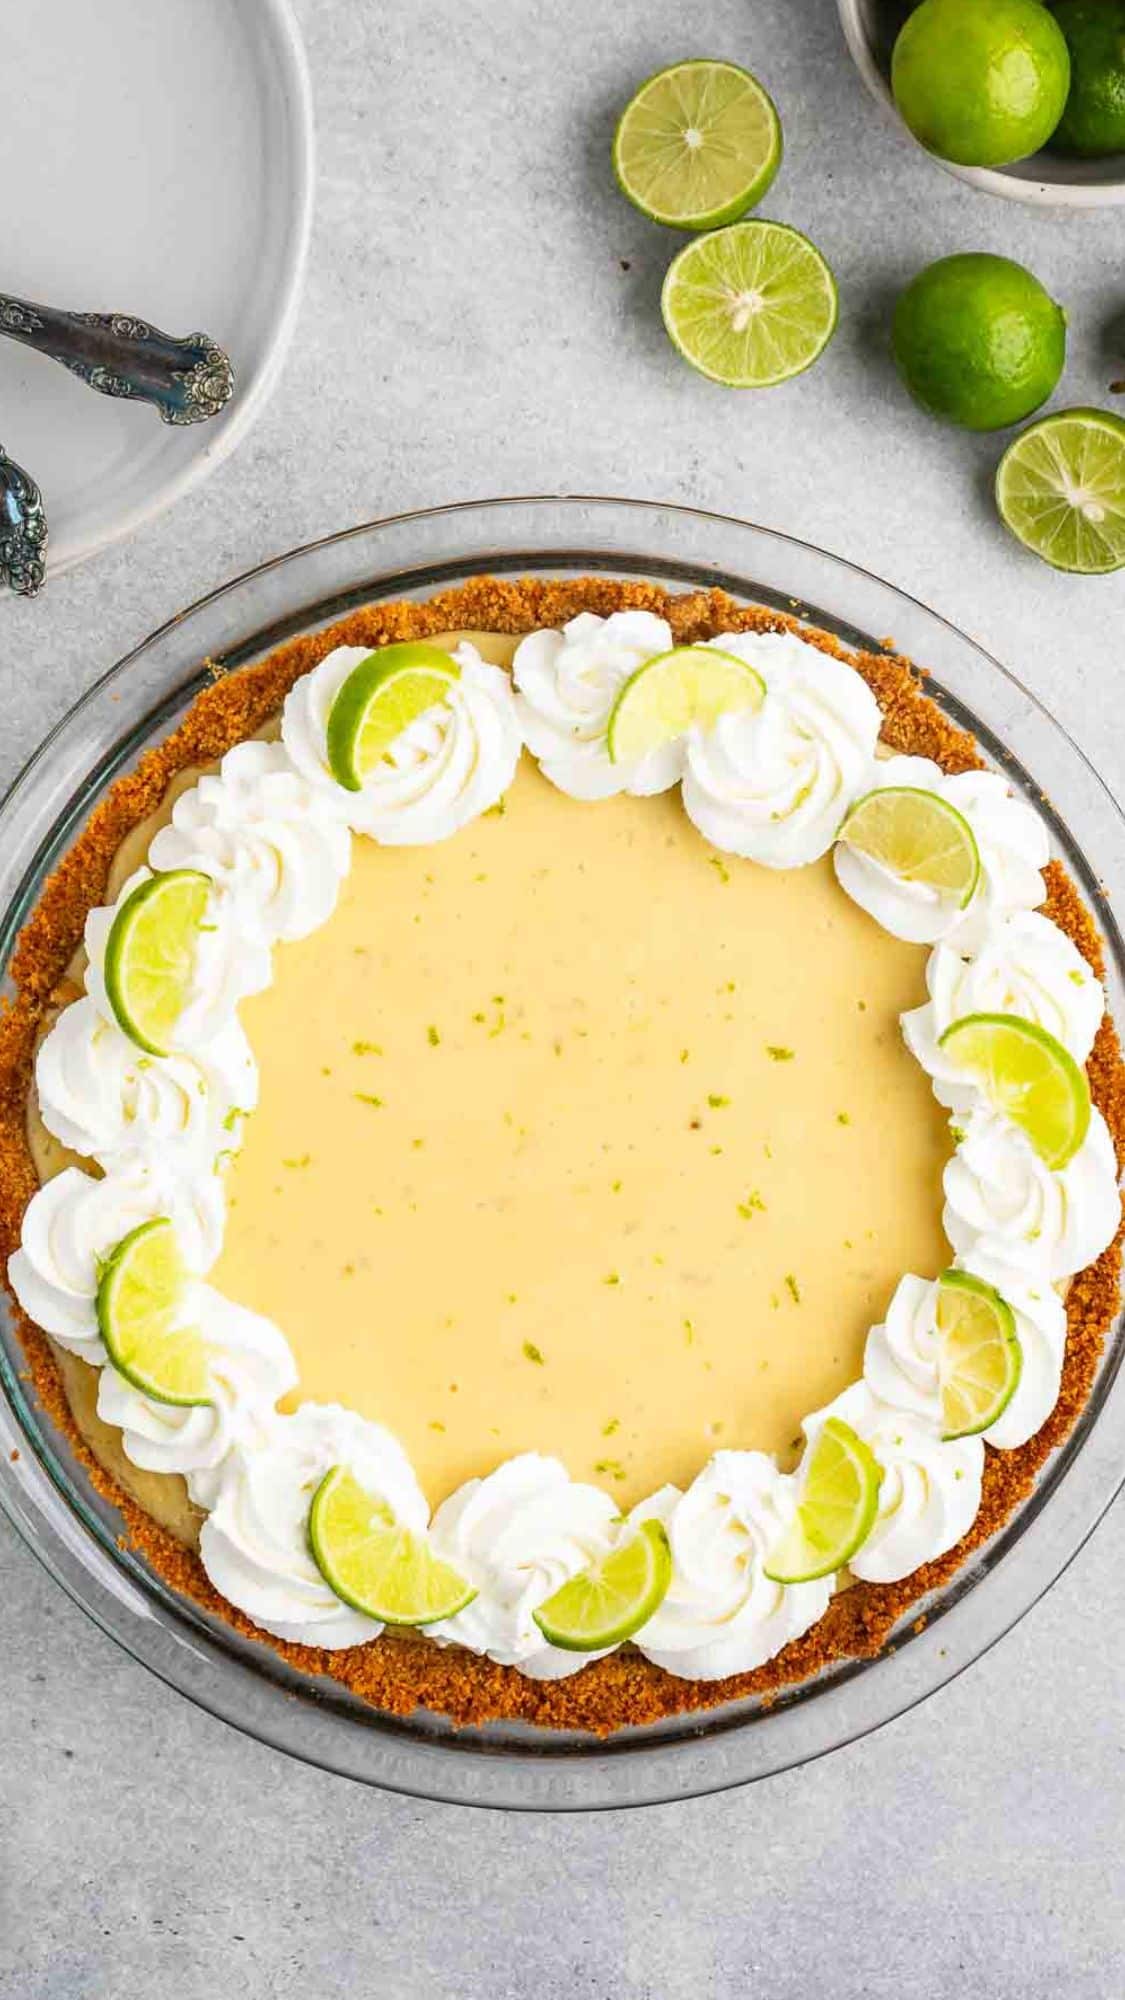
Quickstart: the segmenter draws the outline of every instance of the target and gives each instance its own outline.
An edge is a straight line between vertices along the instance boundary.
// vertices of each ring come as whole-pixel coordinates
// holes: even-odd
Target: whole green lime
[[[1070,81],[1070,60],[1062,28],[1040,0],[924,0],[901,29],[893,50],[891,80],[897,107],[910,130],[929,151],[958,164],[995,167],[1029,156],[1047,143],[1063,115]]]
[[[992,430],[1018,423],[1037,409],[1055,389],[1065,362],[1066,321],[1064,313],[1031,272],[1012,260],[986,253],[963,253],[939,260],[920,271],[899,296],[894,312],[892,342],[896,363],[912,396],[934,415],[972,430]]]
[[[1051,139],[1052,151],[1093,158],[1125,150],[1125,0],[1053,0],[1052,11],[1066,39],[1071,61],[1071,86],[1063,116]]]

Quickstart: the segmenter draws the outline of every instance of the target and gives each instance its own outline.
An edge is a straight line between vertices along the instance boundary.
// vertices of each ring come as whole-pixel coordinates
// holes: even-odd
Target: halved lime
[[[838,305],[836,282],[823,256],[803,234],[785,224],[756,220],[736,224],[688,243],[672,261],[662,287],[661,306],[667,332],[682,356],[708,378],[731,387],[749,388],[773,386],[806,370],[825,348],[837,325]]]
[[[361,790],[363,781],[409,724],[433,707],[447,700],[450,689],[460,676],[459,664],[446,652],[422,642],[395,644],[370,654],[356,665],[335,696],[328,716],[326,749],[330,768],[339,785],[353,791]]]
[[[313,1498],[309,1518],[309,1543],[319,1570],[338,1598],[380,1622],[404,1626],[424,1626],[453,1616],[473,1600],[477,1591],[451,1566],[436,1556],[424,1534],[405,1528],[382,1500],[368,1492],[345,1465],[336,1465],[325,1474]]]
[[[940,1277],[936,1321],[939,1335],[938,1366],[944,1437],[952,1439],[981,1433],[997,1420],[1011,1400],[1021,1377],[1022,1355],[1012,1308],[993,1287],[969,1273],[950,1269]]]
[[[604,1558],[578,1573],[542,1604],[532,1615],[547,1641],[564,1650],[580,1652],[603,1650],[626,1641],[653,1615],[666,1594],[672,1577],[672,1559],[666,1531],[660,1521],[646,1520]]]
[[[187,1277],[172,1222],[165,1217],[140,1224],[116,1246],[100,1273],[96,1302],[99,1330],[114,1367],[126,1379],[154,1400],[180,1406],[202,1406],[212,1401],[206,1345],[198,1328],[178,1322]]]
[[[1012,1014],[972,1014],[952,1023],[939,1038],[939,1045],[979,1088],[993,1107],[1008,1116],[1024,1132],[1048,1167],[1058,1171],[1072,1159],[1085,1138],[1090,1124],[1091,1102],[1087,1076],[1066,1048],[1052,1035],[1037,1024]]]
[[[805,1469],[800,1499],[793,1521],[763,1566],[768,1577],[781,1584],[807,1582],[835,1572],[857,1552],[871,1530],[876,1518],[882,1471],[870,1448],[843,1419],[828,1418],[820,1431]]]
[[[636,670],[621,687],[610,714],[607,729],[607,746],[611,762],[636,760],[685,734],[693,724],[711,729],[721,714],[738,709],[758,709],[765,695],[765,684],[759,672],[749,663],[720,649],[702,646],[683,646],[653,657]]]
[[[104,975],[107,998],[119,1025],[134,1042],[151,1054],[166,1055],[191,992],[200,933],[214,885],[201,871],[182,869],[157,874],[135,888],[120,907],[112,923],[105,948]]]
[[[965,908],[977,887],[980,870],[979,851],[971,827],[963,815],[934,792],[904,786],[872,791],[857,801],[838,836],[847,845],[871,859],[905,882],[919,883],[936,889]]]
[[[621,190],[649,220],[683,229],[710,230],[735,220],[760,200],[774,179],[783,155],[780,121],[771,99],[752,74],[729,62],[699,59],[682,62],[655,74],[642,84],[620,118],[613,141],[613,165]]]
[[[1052,566],[1071,573],[1104,574],[1125,566],[1125,422],[1112,412],[1088,408],[1075,408],[1047,415],[1021,433],[1007,448],[996,474],[996,502],[1005,525],[1030,550]]]

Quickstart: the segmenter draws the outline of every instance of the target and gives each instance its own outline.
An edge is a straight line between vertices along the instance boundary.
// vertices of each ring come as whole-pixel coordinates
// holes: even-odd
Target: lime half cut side
[[[1065,1167],[1081,1147],[1090,1126],[1091,1102],[1087,1076],[1066,1048],[1052,1035],[1037,1024],[1014,1015],[976,1013],[951,1024],[940,1037],[939,1045],[977,1086],[993,1108],[1008,1116],[1025,1134],[1047,1166],[1057,1171]]]
[[[339,689],[329,712],[326,744],[329,767],[338,783],[350,791],[361,791],[365,779],[409,725],[427,711],[447,701],[451,688],[461,676],[458,663],[439,648],[419,642],[388,646],[360,661]]]
[[[801,373],[817,359],[835,330],[838,314],[837,288],[829,265],[808,238],[787,225],[753,219],[689,242],[673,259],[663,283],[661,304],[666,330],[682,357],[709,379],[731,387],[758,388],[776,385]]]
[[[382,1500],[368,1492],[346,1466],[336,1465],[324,1476],[314,1496],[309,1517],[309,1541],[316,1565],[337,1597],[379,1622],[403,1626],[424,1626],[452,1617],[470,1603],[477,1593],[464,1577],[435,1555],[425,1535],[404,1527]]]
[[[870,792],[855,804],[839,836],[846,845],[876,862],[901,881],[932,887],[964,908],[970,901],[979,881],[980,861],[976,839],[966,818],[935,793],[911,787],[888,787]]]
[[[107,999],[120,1027],[139,1047],[154,1055],[167,1055],[174,1040],[176,1027],[191,995],[200,936],[213,886],[207,874],[185,869],[158,873],[136,887],[120,906],[110,928],[105,950],[104,975]]]
[[[181,1406],[205,1405],[211,1401],[207,1348],[199,1328],[179,1322],[187,1279],[173,1224],[164,1217],[141,1224],[118,1244],[102,1268],[96,1302],[99,1330],[113,1366],[131,1384],[156,1401]]]
[[[1007,448],[996,474],[996,502],[1005,525],[1031,551],[1052,566],[1071,573],[1104,574],[1125,566],[1125,422],[1112,412],[1077,407],[1044,417],[1021,433]]]
[[[991,1285],[969,1273],[949,1269],[939,1280],[936,1322],[939,1337],[938,1362],[943,1434],[946,1439],[956,1439],[986,1431],[1006,1409],[1020,1381],[1022,1356],[1013,1309]]]
[[[765,684],[757,669],[737,656],[707,646],[683,646],[649,659],[622,685],[611,711],[607,729],[607,748],[612,762],[633,762],[683,735],[694,725],[709,730],[722,714],[736,710],[756,710],[765,698]]]
[[[765,1561],[765,1574],[774,1581],[787,1585],[810,1581],[832,1574],[849,1561],[866,1539],[876,1519],[882,1471],[870,1448],[843,1419],[828,1418],[820,1431],[805,1470],[800,1499],[791,1525]]]
[[[666,1531],[660,1522],[648,1519],[600,1561],[579,1572],[550,1597],[533,1614],[541,1633],[552,1644],[566,1651],[589,1652],[607,1649],[627,1640],[649,1620],[665,1597],[671,1580],[672,1560]]]
[[[637,91],[618,122],[613,144],[613,167],[623,193],[651,221],[682,229],[710,230],[736,220],[761,199],[773,181],[782,157],[781,125],[771,99],[752,74],[729,62],[701,59],[681,62],[650,77]]]

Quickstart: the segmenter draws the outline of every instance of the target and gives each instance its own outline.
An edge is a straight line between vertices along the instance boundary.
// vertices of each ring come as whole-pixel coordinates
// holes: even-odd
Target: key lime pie
[[[942,716],[905,660],[856,652],[771,610],[603,579],[515,584],[484,579],[426,602],[373,606],[214,683],[171,737],[112,788],[46,889],[22,940],[1,1044],[6,1263],[38,1392],[156,1570],[210,1612],[383,1708],[606,1730],[785,1686],[842,1657],[876,1653],[908,1607],[951,1576],[1020,1502],[1082,1408],[1117,1301],[1125,1096],[1116,1034],[1104,1011],[1098,933],[1049,847],[1045,822]]]

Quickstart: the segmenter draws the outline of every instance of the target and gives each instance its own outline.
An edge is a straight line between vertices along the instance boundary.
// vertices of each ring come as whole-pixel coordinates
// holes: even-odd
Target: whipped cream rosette
[[[560,1461],[529,1452],[507,1461],[487,1477],[468,1481],[438,1508],[431,1527],[431,1547],[477,1589],[474,1600],[454,1617],[430,1629],[431,1636],[456,1643],[539,1680],[559,1679],[579,1671],[593,1655],[563,1650],[546,1642],[533,1613],[566,1582],[610,1551],[618,1512],[609,1495],[597,1487],[572,1481]]]
[[[208,898],[206,922],[201,926],[195,942],[191,990],[167,1045],[174,1053],[201,1056],[234,1027],[239,1002],[271,984],[272,968],[269,946],[261,934],[245,925],[234,898],[217,883]],[[105,954],[115,917],[137,888],[153,878],[154,870],[144,866],[133,873],[123,885],[113,905],[92,909],[86,921],[84,938],[88,961],[85,976],[86,991],[103,1019],[116,1018],[106,989]]]
[[[963,1256],[983,1254],[1011,1267],[1055,1282],[1067,1279],[1099,1257],[1113,1239],[1122,1219],[1117,1159],[1102,1113],[1093,1108],[1086,1138],[1067,1166],[1056,1172],[1045,1163],[1026,1136],[1005,1116],[979,1105],[957,1122],[958,1144],[944,1171],[943,1229],[954,1250]]]
[[[633,1510],[632,1520],[659,1519],[667,1531],[673,1559],[672,1581],[663,1603],[635,1637],[635,1644],[654,1663],[683,1678],[713,1680],[753,1670],[811,1627],[826,1609],[833,1587],[831,1577],[787,1586],[767,1578],[764,1567],[796,1505],[796,1484],[765,1453],[725,1449],[714,1456],[684,1493],[670,1484]]]
[[[762,675],[767,693],[759,709],[722,715],[712,730],[691,733],[686,743],[682,801],[690,818],[714,846],[773,868],[797,867],[815,861],[828,851],[850,806],[868,786],[882,718],[875,698],[857,670],[792,634],[727,634],[707,643],[746,660]]]
[[[631,764],[613,763],[607,745],[608,724],[618,694],[627,680],[649,660],[670,650],[674,643],[667,621],[640,610],[616,612],[605,618],[581,612],[560,630],[540,630],[521,640],[512,667],[522,737],[548,779],[559,789],[575,799],[597,800],[623,791],[646,796],[668,789],[681,778],[683,747],[675,741]]]
[[[282,743],[248,740],[227,751],[217,772],[205,774],[175,800],[170,824],[157,831],[149,851],[149,861],[157,870],[190,869],[209,874],[228,896],[239,928],[268,942],[303,938],[327,922],[335,909],[339,888],[350,867],[350,833],[322,792],[299,773]]]
[[[868,1445],[882,1472],[875,1523],[848,1565],[855,1576],[874,1583],[894,1583],[953,1548],[970,1528],[979,1508],[985,1448],[979,1435],[945,1441],[938,1424],[914,1411],[883,1402],[863,1380],[849,1386],[827,1406],[805,1419],[803,1428],[811,1447],[828,1417],[841,1418]]]
[[[460,671],[442,701],[415,719],[400,733],[357,792],[346,790],[331,773],[327,749],[328,722],[334,701],[354,668],[369,656],[364,648],[341,647],[332,652],[309,674],[297,681],[284,703],[282,739],[292,763],[318,795],[352,828],[386,845],[423,845],[445,839],[495,804],[510,786],[520,754],[521,738],[509,678],[502,670],[485,663],[470,642],[462,642],[451,656]]]

